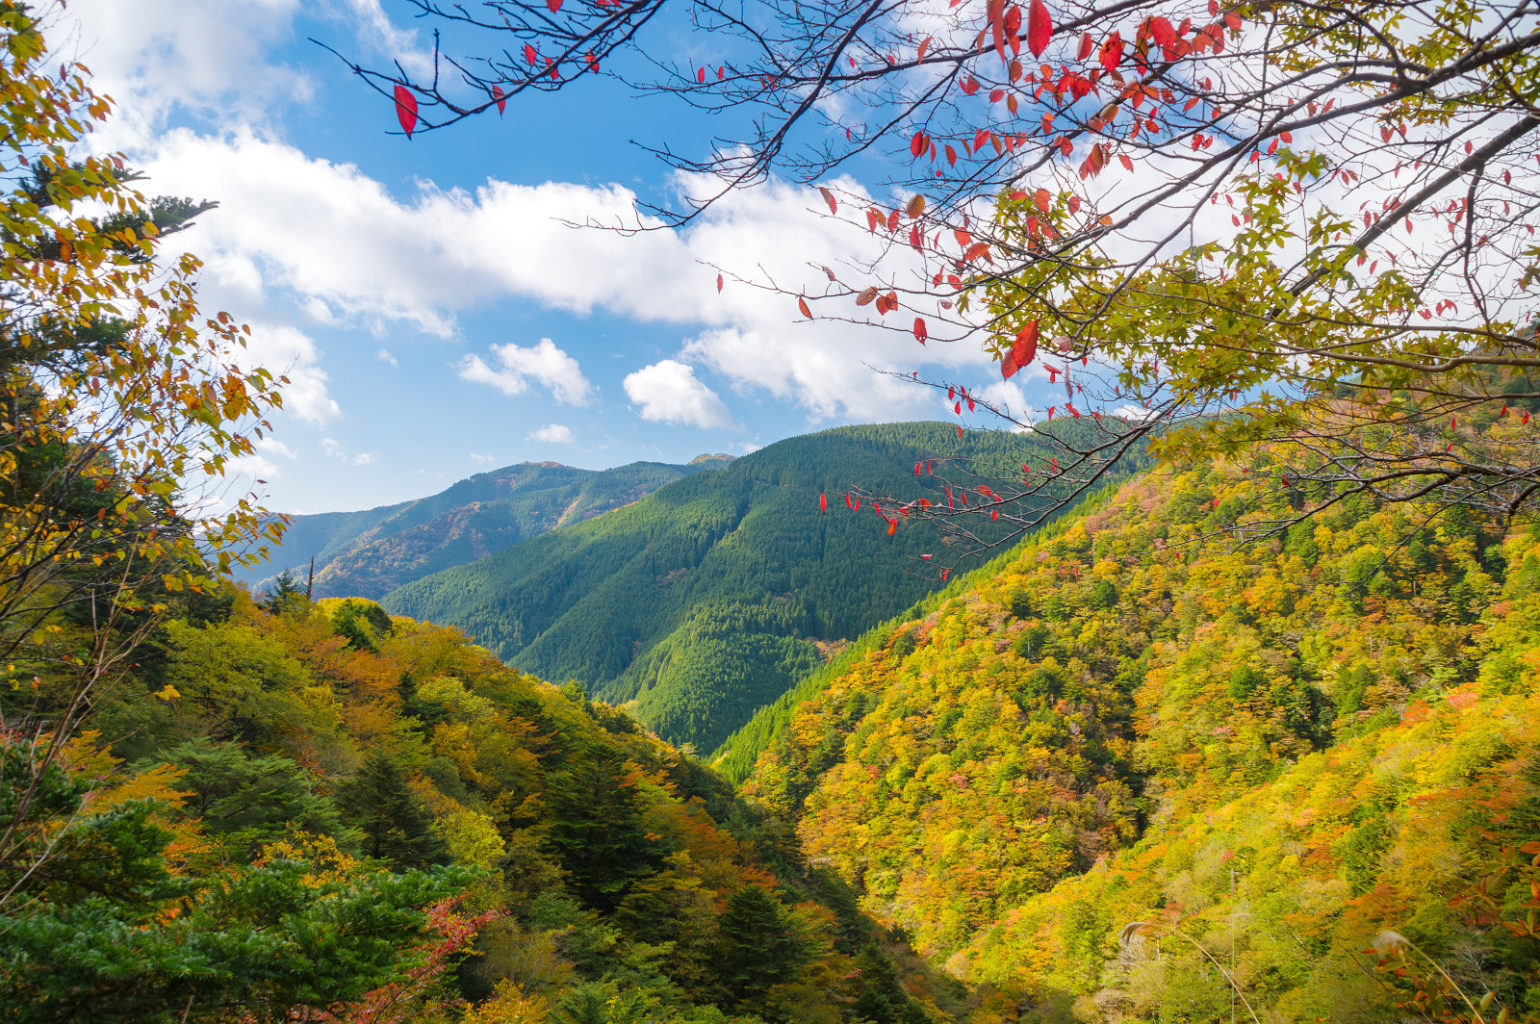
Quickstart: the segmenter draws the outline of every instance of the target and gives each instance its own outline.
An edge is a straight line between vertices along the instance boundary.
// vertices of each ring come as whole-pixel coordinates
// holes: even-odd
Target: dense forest
[[[1225,463],[1149,473],[871,634],[727,744],[722,762],[752,796],[795,821],[811,862],[830,865],[862,893],[862,907],[906,931],[925,955],[965,981],[1022,984],[1038,1020],[1218,1020],[1240,999],[1262,1020],[1381,1020],[1461,1012],[1460,993],[1532,1014],[1540,1007],[1540,945],[1534,920],[1540,872],[1540,715],[1532,669],[1540,652],[1540,532],[1528,527],[1506,533],[1459,509],[1441,516],[1353,497],[1312,518],[1296,515],[1304,494],[1261,499],[1253,463]]]
[[[268,587],[282,570],[311,583],[314,596],[351,596],[377,599],[390,590],[437,571],[489,556],[519,541],[565,525],[580,522],[639,499],[671,481],[731,461],[727,456],[703,456],[684,466],[638,462],[602,471],[584,470],[553,463],[525,463],[471,476],[432,496],[364,511],[287,516],[280,543],[271,544],[267,560],[234,576],[258,589]],[[314,559],[314,581],[308,576]]]
[[[686,90],[697,112],[755,104],[758,136],[697,163],[664,147],[674,166],[729,175],[717,199],[773,174],[814,110],[830,130],[792,160],[820,175],[898,138],[900,210],[850,203],[854,179],[817,186],[816,207],[936,266],[909,288],[846,287],[883,263],[815,264],[821,295],[755,280],[811,324],[847,298],[929,353],[982,329],[1010,399],[1034,362],[1057,404],[1026,424],[978,394],[908,372],[907,383],[947,394],[956,422],[846,426],[684,466],[639,461],[603,473],[525,462],[400,505],[286,521],[233,481],[267,462],[286,401],[328,380],[290,346],[301,387],[257,359],[264,332],[198,304],[203,264],[172,237],[219,203],[138,193],[141,170],[87,137],[114,109],[84,65],[44,44],[67,8],[0,0],[0,799],[0,1022],[157,1024],[1540,1024],[1540,406],[1530,289],[1540,278],[1528,134],[1539,128],[1540,25],[1529,3],[1211,2],[1174,22],[1145,0],[1074,10],[1056,5],[684,5],[692,32],[752,50],[679,71],[631,42],[664,0],[409,5],[456,30],[388,73],[343,61],[386,99],[406,139],[608,70],[623,87]],[[708,383],[707,336],[617,380],[642,427],[739,427]],[[580,407],[600,390],[547,338],[543,364],[512,342],[437,370],[505,396]],[[1148,191],[1051,191],[1024,172],[1076,154],[1081,184],[1118,165]],[[941,135],[973,94],[1032,127]],[[715,212],[689,194],[680,220],[628,192],[655,239]],[[508,182],[479,193],[421,182],[420,211],[470,210]],[[524,57],[459,55],[467,41],[506,31]],[[336,294],[305,311],[318,324],[357,312]],[[965,429],[964,404],[1004,416],[1002,430]],[[1196,229],[1207,205],[1236,230],[1219,242]],[[1439,241],[1380,248],[1431,221]],[[562,309],[615,313],[569,293]],[[421,306],[419,329],[457,326]],[[576,440],[550,422],[528,440]],[[657,65],[663,85],[620,74]]]
[[[0,910],[0,1017],[20,1021],[139,1020],[529,1021],[855,1021],[919,1024],[965,1007],[964,990],[927,972],[888,931],[861,916],[843,882],[806,864],[793,836],[718,777],[572,686],[560,690],[505,667],[451,630],[388,617],[372,602],[281,593],[260,604],[230,588],[190,601],[143,646],[135,673],[99,697],[92,724],[42,775],[42,792],[24,818],[10,821],[0,880],[9,899]],[[3,698],[6,713],[65,698],[43,682]],[[8,778],[29,750],[7,745]]]
[[[830,647],[854,637],[942,585],[941,570],[975,554],[978,544],[939,540],[936,530],[902,523],[891,535],[881,507],[862,495],[907,494],[946,503],[952,488],[1020,478],[1022,461],[1040,459],[1044,447],[1025,435],[979,431],[960,438],[951,424],[915,423],[842,428],[779,442],[716,471],[675,482],[627,508],[526,541],[488,559],[436,574],[388,593],[381,603],[392,612],[458,627],[516,666],[548,680],[578,679],[595,696],[617,704],[631,701],[640,720],[666,738],[709,752],[761,706],[775,699],[823,659]],[[1006,526],[985,521],[975,527],[983,542],[1006,534]],[[1138,465],[1131,457],[1120,473]]]

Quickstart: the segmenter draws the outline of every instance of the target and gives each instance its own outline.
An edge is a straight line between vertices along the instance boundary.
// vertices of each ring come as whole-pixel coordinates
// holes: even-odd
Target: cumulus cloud
[[[496,458],[494,455],[486,453],[477,453],[473,452],[469,454],[470,461],[483,465],[489,465],[495,462]]]
[[[399,362],[392,352],[382,347],[377,350],[376,355],[377,359],[388,364],[393,368],[399,368]]]
[[[236,355],[239,362],[249,368],[261,366],[278,375],[289,377],[283,390],[285,410],[302,420],[317,425],[323,425],[340,417],[340,408],[327,389],[328,376],[319,364],[319,354],[312,339],[301,331],[287,326],[272,326],[255,323],[246,348]]]
[[[725,406],[715,392],[694,376],[693,366],[671,359],[666,359],[629,374],[622,383],[627,394],[644,420],[693,425],[705,428],[734,426]]]
[[[712,370],[742,393],[763,392],[801,405],[815,418],[888,418],[922,412],[927,403],[918,391],[870,369],[984,367],[988,362],[973,342],[920,348],[907,333],[856,327],[843,318],[860,314],[847,297],[820,299],[829,285],[818,266],[860,266],[881,258],[885,241],[857,225],[818,215],[816,191],[777,183],[732,195],[683,230],[660,229],[633,235],[567,226],[574,222],[631,222],[638,218],[635,193],[616,185],[593,186],[550,182],[530,187],[492,180],[473,190],[442,189],[426,181],[401,198],[353,165],[311,158],[293,147],[242,130],[218,139],[180,130],[169,135],[148,168],[154,189],[185,193],[210,180],[221,181],[221,205],[176,239],[222,263],[252,291],[292,292],[295,304],[369,326],[404,323],[441,336],[454,336],[460,311],[504,299],[529,300],[578,315],[599,312],[687,327],[678,360]],[[715,266],[775,280],[781,288],[807,294],[819,318],[801,322],[788,295],[731,280],[721,294],[714,289]],[[502,372],[494,359],[479,357],[470,370],[484,380]],[[851,206],[865,193],[846,181],[840,185]],[[759,267],[743,266],[744,253],[755,253]]]
[[[572,444],[576,442],[573,433],[567,426],[553,423],[540,427],[528,435],[527,439],[540,442],[558,444]]]
[[[582,373],[578,362],[547,338],[543,338],[537,345],[525,348],[511,343],[491,346],[490,352],[497,367],[490,366],[477,355],[468,355],[459,363],[459,375],[465,380],[487,384],[510,396],[521,394],[534,383],[546,387],[559,402],[570,405],[584,405],[589,401],[592,385]]]
[[[133,149],[150,141],[177,108],[213,121],[267,126],[280,121],[286,105],[313,101],[318,86],[305,71],[273,58],[274,50],[293,39],[299,16],[320,17],[332,23],[341,46],[399,63],[418,76],[431,71],[431,50],[417,31],[394,28],[378,0],[222,0],[218,3],[189,3],[184,0],[71,0],[57,26],[48,26],[53,49],[85,62],[92,70],[97,88],[117,100],[116,114],[97,138],[108,150]]]

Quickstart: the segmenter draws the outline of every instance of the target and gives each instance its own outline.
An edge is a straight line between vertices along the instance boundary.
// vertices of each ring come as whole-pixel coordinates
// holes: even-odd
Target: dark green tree
[[[303,860],[275,860],[222,875],[199,878],[172,874],[166,857],[170,834],[156,819],[169,809],[154,800],[139,800],[95,813],[81,806],[86,786],[53,765],[30,773],[22,769],[32,753],[11,745],[0,748],[0,824],[14,840],[0,860],[0,884],[11,896],[0,913],[0,1018],[22,1024],[86,1021],[114,1024],[239,1019],[285,1020],[295,1007],[334,1005],[400,978],[416,961],[411,947],[424,936],[427,906],[464,887],[472,876],[460,869],[332,876]],[[29,847],[40,842],[51,847],[45,859]],[[25,805],[16,790],[24,786],[34,789]]]
[[[794,980],[809,958],[809,951],[793,919],[773,893],[757,885],[747,885],[732,894],[719,921],[719,943],[715,970],[732,1004],[740,1007],[747,1006],[775,985]]]
[[[157,759],[187,770],[177,787],[191,792],[187,812],[199,817],[206,831],[227,839],[233,849],[244,855],[253,855],[263,844],[281,838],[297,829],[314,834],[336,836],[346,831],[334,800],[314,791],[314,780],[292,759],[279,755],[253,756],[236,744],[197,739],[179,744]]]
[[[442,855],[441,846],[429,830],[429,817],[421,802],[409,789],[405,774],[385,751],[376,751],[363,765],[355,776],[338,788],[337,800],[347,821],[361,831],[363,851],[370,857],[403,866],[422,866]]]
[[[553,821],[548,841],[570,879],[573,892],[589,905],[607,912],[615,910],[631,881],[657,869],[665,851],[649,834],[643,819],[640,795],[622,756],[606,748],[597,748],[549,777],[548,799]]]

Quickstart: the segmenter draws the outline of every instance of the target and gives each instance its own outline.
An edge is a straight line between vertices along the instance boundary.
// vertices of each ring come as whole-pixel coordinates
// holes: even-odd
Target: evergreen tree
[[[600,747],[550,778],[548,797],[554,821],[548,841],[570,877],[574,892],[588,905],[613,912],[631,881],[658,868],[664,851],[649,837],[637,788],[621,755]]]
[[[338,801],[350,822],[363,833],[363,851],[370,857],[405,866],[423,865],[441,856],[441,846],[429,831],[429,817],[421,802],[409,789],[405,774],[386,752],[378,749],[364,764],[356,775],[338,789]]]
[[[720,933],[716,971],[733,1004],[743,1006],[765,994],[772,986],[793,980],[808,959],[808,952],[791,918],[775,895],[758,885],[746,885],[733,893],[719,922]]]

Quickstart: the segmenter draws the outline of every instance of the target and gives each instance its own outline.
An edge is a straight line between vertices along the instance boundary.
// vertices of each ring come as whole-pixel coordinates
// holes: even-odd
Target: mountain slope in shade
[[[524,463],[469,477],[430,497],[364,511],[294,516],[270,563],[246,572],[241,579],[259,590],[284,568],[305,580],[311,556],[316,558],[314,596],[361,596],[373,599],[398,586],[437,571],[483,558],[529,537],[587,519],[638,500],[669,482],[731,462],[731,456],[702,456],[685,466],[640,462],[601,471],[585,470],[554,463]]]
[[[615,703],[635,701],[633,712],[662,736],[708,750],[823,660],[830,647],[858,634],[940,586],[940,568],[958,557],[931,529],[904,520],[894,535],[868,501],[858,513],[846,505],[845,493],[860,488],[879,494],[931,495],[945,505],[943,474],[915,476],[915,463],[933,458],[1015,472],[1039,442],[1020,435],[975,432],[960,438],[951,423],[912,423],[840,428],[781,442],[739,459],[722,471],[676,482],[628,508],[521,543],[492,558],[419,580],[387,595],[383,603],[393,612],[460,627],[520,669],[557,681],[576,677],[596,696]],[[819,512],[819,494],[828,494],[828,513]]]
[[[1215,952],[1262,1020],[1399,1020],[1401,1008],[1440,992],[1434,960],[1474,999],[1491,989],[1499,1006],[1534,1007],[1540,997],[1540,942],[1529,914],[1540,877],[1540,567],[1540,529],[1482,524],[1461,508],[1431,522],[1417,510],[1349,498],[1279,535],[1244,542],[1234,529],[1288,516],[1307,495],[1273,496],[1238,465],[1146,474],[864,638],[796,693],[801,702],[767,710],[724,747],[724,765],[760,752],[745,791],[794,819],[810,859],[834,868],[861,892],[864,909],[904,930],[936,962],[969,982],[1021,984],[1039,994],[1038,1020],[1227,1019],[1235,992],[1203,951]]]

